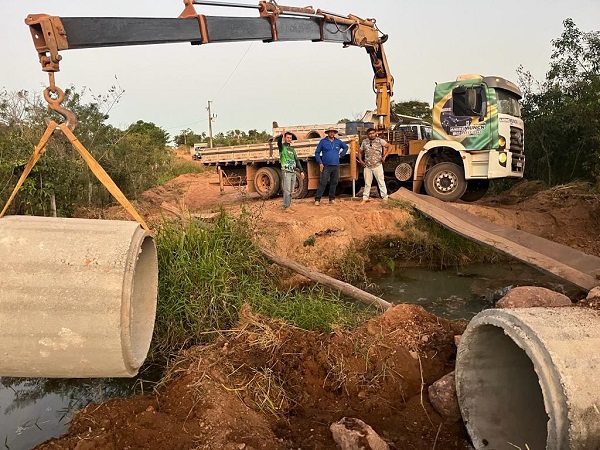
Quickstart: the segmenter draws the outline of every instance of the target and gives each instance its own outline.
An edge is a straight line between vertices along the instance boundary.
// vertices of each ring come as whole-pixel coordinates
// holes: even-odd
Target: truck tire
[[[295,183],[293,187],[292,196],[293,199],[301,199],[306,197],[308,193],[308,175],[306,172],[304,178],[301,178],[300,174],[297,170],[296,175],[296,179]]]
[[[424,187],[428,195],[446,202],[452,202],[461,198],[464,194],[467,188],[467,183],[464,177],[464,173],[462,168],[456,164],[449,162],[445,162],[434,165],[426,172],[424,180]]]
[[[485,179],[486,180],[468,180],[467,185],[467,190],[460,199],[466,202],[473,202],[478,200],[482,198],[487,192],[489,188],[489,180]]]
[[[256,173],[254,179],[254,185],[257,193],[264,199],[268,199],[278,194],[280,187],[280,176],[275,168],[267,167],[260,167]]]

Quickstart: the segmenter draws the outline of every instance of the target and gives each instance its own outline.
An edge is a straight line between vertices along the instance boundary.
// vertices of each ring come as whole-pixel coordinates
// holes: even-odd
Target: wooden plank
[[[510,233],[501,232],[498,225],[430,197],[422,196],[402,188],[390,197],[408,201],[414,207],[443,226],[454,231],[464,237],[478,242],[515,258],[544,272],[562,279],[574,285],[587,291],[600,284],[599,280],[595,276],[597,269],[587,272],[569,263],[578,259],[586,261],[586,265],[593,266],[593,258],[597,259],[598,263],[595,267],[600,267],[600,258],[585,254],[569,247],[558,244],[530,234],[520,230],[509,229]],[[528,239],[535,244],[535,249],[527,245]],[[513,234],[519,238],[511,238],[510,232],[520,231]],[[545,248],[550,249],[551,256],[545,253]]]

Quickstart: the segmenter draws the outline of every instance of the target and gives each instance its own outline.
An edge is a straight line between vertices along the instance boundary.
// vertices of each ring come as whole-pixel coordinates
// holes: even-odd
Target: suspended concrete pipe
[[[0,218],[0,376],[73,378],[104,377],[131,377],[136,375],[148,352],[153,331],[156,309],[158,278],[157,251],[153,240],[137,222],[15,216]]]
[[[516,448],[536,450],[600,450],[600,316],[597,311],[576,307],[554,308],[493,309],[481,312],[471,321],[460,341],[456,364],[456,386],[460,408],[466,426],[476,449],[512,450]]]

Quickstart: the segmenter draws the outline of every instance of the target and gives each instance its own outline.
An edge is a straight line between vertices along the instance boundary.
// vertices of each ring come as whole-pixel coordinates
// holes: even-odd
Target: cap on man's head
[[[330,132],[338,133],[338,130],[334,128],[328,127],[330,128],[325,129],[324,131],[326,134]]]

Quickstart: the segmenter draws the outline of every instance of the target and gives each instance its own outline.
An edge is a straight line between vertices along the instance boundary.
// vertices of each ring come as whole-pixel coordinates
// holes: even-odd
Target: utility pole
[[[211,111],[211,106],[212,100],[211,102],[209,99],[207,108],[208,114],[208,118],[209,138],[209,148],[213,148],[213,140],[212,127],[212,123],[216,118],[217,116],[212,114]]]

